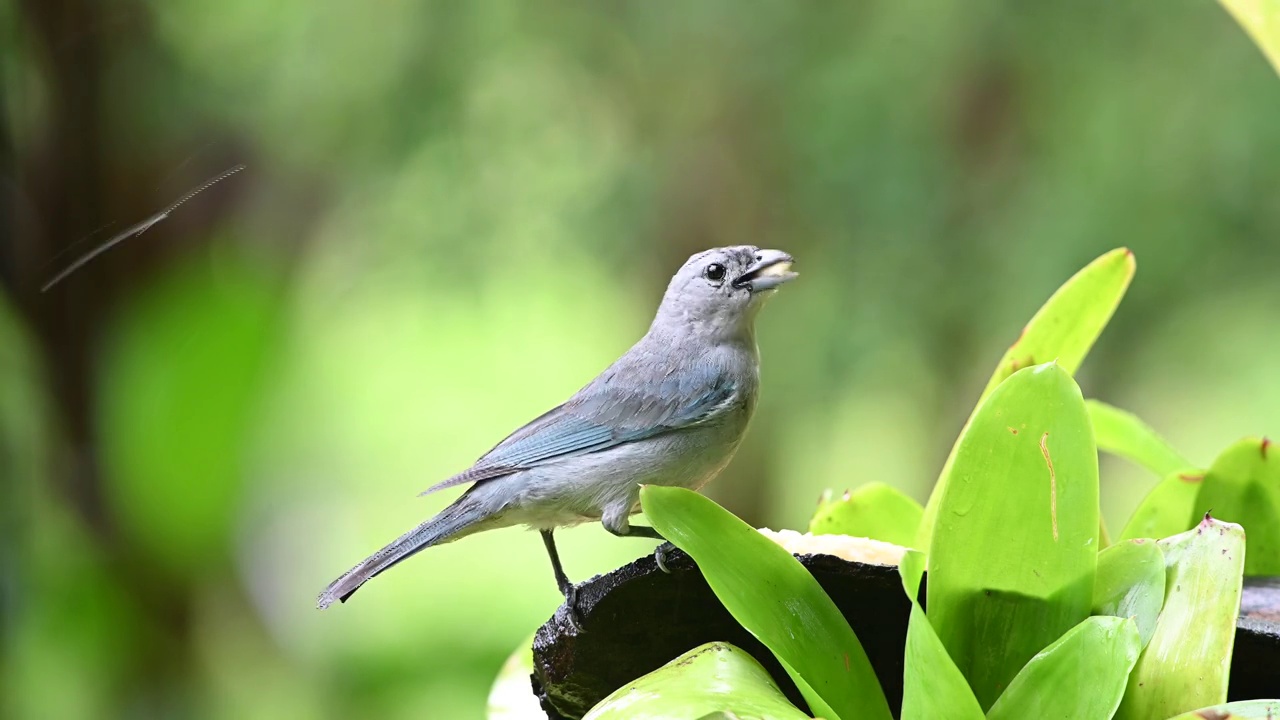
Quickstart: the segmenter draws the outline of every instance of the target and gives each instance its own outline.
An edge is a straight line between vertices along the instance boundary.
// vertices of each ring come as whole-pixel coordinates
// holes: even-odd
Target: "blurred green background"
[[[560,602],[540,542],[524,530],[497,531],[423,553],[331,612],[314,611],[314,596],[336,575],[458,494],[413,495],[468,464],[507,432],[574,392],[642,334],[670,274],[694,250],[743,242],[792,251],[803,277],[780,293],[759,320],[764,394],[746,445],[709,493],[755,525],[803,528],[822,488],[891,481],[922,501],[993,364],[1041,302],[1081,265],[1114,246],[1131,246],[1140,266],[1133,288],[1078,379],[1086,392],[1138,412],[1201,464],[1240,436],[1280,433],[1280,201],[1280,81],[1245,35],[1211,0],[1154,3],[997,1],[473,3],[27,0],[0,6],[0,279],[0,715],[16,718],[480,718],[493,673]],[[237,162],[249,166],[44,294],[38,287],[71,259]],[[575,581],[609,570],[652,549],[591,526],[563,532],[562,554]],[[1132,466],[1103,460],[1103,511],[1116,529],[1154,480]]]

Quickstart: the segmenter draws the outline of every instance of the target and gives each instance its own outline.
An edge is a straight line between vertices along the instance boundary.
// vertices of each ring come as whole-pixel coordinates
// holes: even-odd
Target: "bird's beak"
[[[733,281],[733,287],[746,288],[753,293],[774,289],[798,275],[790,270],[793,260],[789,254],[778,250],[764,249],[757,252],[755,262],[740,276]]]

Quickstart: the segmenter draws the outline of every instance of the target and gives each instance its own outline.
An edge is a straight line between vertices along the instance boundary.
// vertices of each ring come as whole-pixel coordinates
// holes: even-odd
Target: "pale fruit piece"
[[[769,538],[792,554],[825,554],[860,563],[891,566],[898,565],[907,548],[890,543],[867,538],[861,538],[842,535],[816,535],[784,529],[777,531],[760,527],[759,532]]]

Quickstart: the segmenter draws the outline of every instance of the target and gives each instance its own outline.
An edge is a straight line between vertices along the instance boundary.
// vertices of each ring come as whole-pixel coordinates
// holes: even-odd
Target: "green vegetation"
[[[1166,563],[1165,601],[1156,622],[1153,634],[1130,678],[1123,703],[1116,716],[1119,720],[1139,720],[1168,717],[1203,706],[1219,704],[1226,700],[1231,654],[1234,643],[1245,554],[1245,532],[1239,525],[1218,522],[1206,516],[1195,528],[1158,542]]]
[[[513,528],[425,552],[333,613],[313,612],[315,593],[338,572],[454,498],[413,494],[470,463],[498,438],[572,393],[641,335],[665,281],[685,256],[714,244],[751,243],[790,250],[803,277],[760,318],[763,399],[735,462],[705,491],[748,524],[875,536],[928,550],[950,476],[921,511],[989,376],[994,390],[1018,368],[1057,361],[1087,399],[1097,449],[1101,517],[1116,539],[1171,538],[1208,511],[1250,530],[1245,572],[1261,570],[1252,526],[1273,511],[1255,485],[1275,471],[1256,436],[1276,432],[1280,232],[1280,94],[1275,0],[1226,1],[1249,35],[1211,0],[1163,3],[988,0],[896,2],[501,3],[144,0],[0,3],[0,575],[0,718],[477,718],[501,663],[560,604],[538,537]],[[908,704],[913,717],[978,717],[983,706],[946,650],[964,638],[917,608],[909,631]],[[1143,266],[1122,306],[1043,316],[993,374],[992,364],[1051,290],[1091,258],[1129,246]],[[1151,549],[1099,552],[1089,617],[1134,616],[1140,639],[1151,639],[1166,601]],[[241,162],[248,167],[42,295],[38,287],[77,253],[152,214],[204,179]],[[589,525],[557,536],[571,578],[605,572],[652,550]],[[1116,295],[1128,281],[1129,254],[1115,251],[1091,288]],[[1086,361],[1082,353],[1105,316],[1111,321]],[[529,690],[520,665],[512,665],[509,688]],[[837,491],[824,513],[812,515],[823,489]],[[1266,717],[1259,705],[1230,709],[1240,717]],[[1050,318],[1080,323],[1070,338]]]
[[[789,553],[701,495],[684,489],[651,486],[643,489],[640,497],[647,516],[662,534],[697,561],[709,583],[733,616],[774,652],[803,693],[810,707],[824,717],[890,718],[889,709],[862,646],[840,612],[810,574]]]
[[[1022,369],[1052,360],[1068,374],[1074,374],[1114,312],[1129,285],[1135,269],[1133,255],[1128,249],[1118,249],[1099,258],[1063,285],[1028,323],[1019,338],[1000,360],[980,398],[975,413],[983,406],[982,402],[1005,380]],[[926,508],[917,543],[920,547],[929,547],[934,529],[938,504],[944,496],[954,470],[953,466],[960,444],[966,436],[962,433],[945,464]]]
[[[1261,441],[1245,441],[1229,449],[1199,483],[1173,480],[1200,489],[1195,503],[1214,501],[1245,525],[1185,515],[1186,503],[1146,503],[1138,511],[1149,526],[1191,528],[1163,539],[1137,538],[1104,548],[1100,535],[1098,453],[1091,417],[1102,416],[1107,449],[1160,469],[1182,465],[1181,458],[1133,415],[1084,399],[1066,367],[1052,361],[1003,373],[974,411],[950,457],[932,531],[920,527],[919,509],[881,485],[820,505],[811,526],[832,533],[844,528],[883,540],[911,536],[932,539],[928,555],[909,550],[899,569],[913,608],[908,630],[902,718],[1033,718],[1055,713],[1084,720],[1160,720],[1225,702],[1246,560],[1245,529],[1254,526],[1265,548],[1275,519],[1275,466]],[[732,615],[774,652],[802,690],[813,716],[833,720],[886,716],[883,695],[856,638],[819,586],[798,561],[706,498],[684,489],[647,487],[640,493],[645,513],[670,540],[692,556]],[[1028,332],[1039,355],[1071,358],[1076,369],[1123,294],[1133,267],[1131,254],[1121,251],[1105,255],[1069,281],[1038,315],[1055,333]],[[644,679],[646,698],[612,710],[609,718],[651,718],[667,697],[663,677],[687,699],[691,683],[671,679],[681,669],[672,665]],[[701,694],[698,711],[733,711],[730,702]],[[922,575],[928,569],[928,612],[916,602]],[[1123,279],[1099,284],[1115,292],[1077,291],[1109,276]],[[1128,270],[1117,275],[1113,258],[1123,258]],[[1078,316],[1086,328],[1071,327]]]
[[[825,494],[809,525],[809,532],[816,534],[841,534],[850,536],[875,538],[905,546],[913,544],[923,513],[920,504],[894,487],[881,482],[871,482],[839,498],[832,498],[830,493]]]
[[[989,709],[1018,671],[1039,651],[1089,616],[1099,544],[1097,459],[1082,398],[1067,372],[1054,363],[1019,370],[998,386],[976,412],[957,447],[948,485],[942,497],[928,557],[928,615],[950,655],[965,675],[984,709]]]
[[[717,712],[732,713],[729,717],[744,717],[762,720],[803,720],[810,717],[789,703],[764,669],[747,653],[727,643],[710,643],[685,653],[662,668],[620,689],[593,709],[583,720],[627,720],[639,716],[656,718],[667,717],[702,718]]]

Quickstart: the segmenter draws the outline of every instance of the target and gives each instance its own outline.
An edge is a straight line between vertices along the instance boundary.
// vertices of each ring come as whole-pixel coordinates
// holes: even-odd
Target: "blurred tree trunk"
[[[20,86],[0,100],[33,126],[20,135],[5,127],[0,152],[14,176],[4,197],[7,236],[0,250],[0,282],[33,337],[55,424],[50,477],[34,480],[53,484],[50,494],[60,498],[88,529],[112,577],[149,625],[147,638],[119,651],[126,660],[119,704],[158,715],[186,714],[172,705],[188,693],[175,692],[190,661],[189,587],[160,571],[121,533],[108,502],[95,426],[94,349],[112,309],[153,263],[141,262],[162,244],[125,243],[44,294],[39,288],[62,267],[107,238],[112,231],[96,236],[59,258],[65,247],[112,221],[116,232],[172,200],[156,194],[158,163],[146,156],[145,148],[131,147],[127,168],[112,161],[125,153],[111,151],[106,84],[112,46],[125,41],[132,49],[148,42],[144,9],[128,3],[105,5],[87,0],[23,0],[17,14],[19,46],[8,54],[26,64],[16,76],[38,82],[44,94],[37,107]],[[33,601],[20,587],[17,596]],[[121,709],[101,709],[105,715]]]

